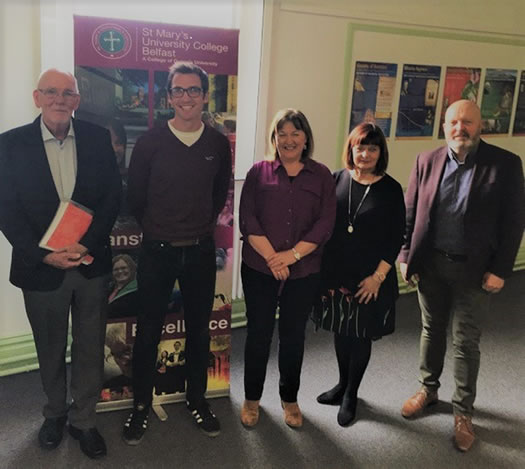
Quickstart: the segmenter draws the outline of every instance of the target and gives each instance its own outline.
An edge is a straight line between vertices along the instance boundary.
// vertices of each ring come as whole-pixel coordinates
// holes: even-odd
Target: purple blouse
[[[290,278],[301,278],[320,271],[323,245],[331,236],[335,220],[336,208],[335,183],[330,172],[324,165],[308,158],[304,163],[304,168],[291,181],[279,160],[257,162],[248,173],[242,191],[240,203],[240,230],[244,239],[242,255],[243,261],[250,267],[260,272],[272,275],[263,257],[258,254],[247,241],[248,235],[262,235],[267,237],[276,252],[292,249],[300,240],[317,244],[317,249],[294,264],[290,266]]]

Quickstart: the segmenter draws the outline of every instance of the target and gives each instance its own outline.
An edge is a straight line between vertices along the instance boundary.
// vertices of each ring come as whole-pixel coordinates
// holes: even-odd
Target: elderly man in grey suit
[[[42,114],[33,122],[0,135],[0,228],[13,247],[10,277],[11,283],[22,289],[26,311],[34,335],[43,386],[47,399],[43,412],[45,419],[38,435],[41,448],[53,449],[61,442],[64,424],[69,420],[69,433],[80,442],[81,450],[93,459],[106,455],[105,443],[95,426],[95,409],[102,382],[103,352],[106,316],[108,275],[111,270],[109,235],[119,209],[121,193],[121,181],[108,130],[72,118],[72,113],[78,108],[80,99],[75,78],[71,74],[52,69],[42,73],[33,94],[34,102]],[[39,247],[39,242],[53,219],[61,201],[73,201],[89,209],[93,217],[88,230],[78,241],[53,252]],[[69,407],[66,402],[67,388],[65,359],[70,311],[72,316],[71,379],[70,391],[73,401]],[[82,264],[87,253],[95,260],[89,265]]]
[[[451,104],[446,113],[444,128],[447,146],[423,153],[418,156],[410,177],[405,199],[407,212],[405,241],[399,257],[402,277],[412,285],[417,283],[422,322],[420,349],[420,375],[421,389],[404,403],[401,412],[405,418],[416,417],[428,406],[437,402],[440,377],[444,363],[448,322],[452,317],[453,353],[455,391],[452,400],[455,423],[454,443],[460,451],[468,451],[475,440],[472,418],[480,359],[480,318],[489,304],[489,295],[500,292],[511,272],[522,237],[525,218],[524,207],[522,162],[518,156],[481,140],[481,114],[476,104],[465,99]]]

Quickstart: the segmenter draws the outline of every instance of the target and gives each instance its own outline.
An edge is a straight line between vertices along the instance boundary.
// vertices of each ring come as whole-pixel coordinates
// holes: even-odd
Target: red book
[[[38,245],[42,248],[57,251],[69,245],[79,242],[87,231],[93,219],[93,212],[87,208],[73,201],[61,201],[55,215],[46,232]],[[82,263],[88,265],[93,262],[93,256],[87,255],[83,258]]]

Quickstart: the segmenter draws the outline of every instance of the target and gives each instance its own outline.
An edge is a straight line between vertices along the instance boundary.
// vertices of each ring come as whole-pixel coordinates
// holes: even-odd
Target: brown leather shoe
[[[469,450],[473,444],[475,440],[475,436],[473,431],[472,418],[466,415],[455,415],[455,435],[454,439],[457,447],[460,451],[465,452]]]
[[[245,400],[241,409],[241,414],[240,416],[242,424],[248,427],[252,427],[256,425],[258,421],[259,417],[259,400]]]
[[[401,411],[401,415],[406,418],[412,418],[416,416],[422,412],[427,406],[437,403],[438,399],[438,395],[437,391],[429,391],[422,387],[416,394],[404,402]]]
[[[284,417],[285,423],[289,426],[295,428],[300,428],[303,424],[303,419],[302,414],[297,402],[289,403],[290,402],[281,401],[282,407],[284,411]]]

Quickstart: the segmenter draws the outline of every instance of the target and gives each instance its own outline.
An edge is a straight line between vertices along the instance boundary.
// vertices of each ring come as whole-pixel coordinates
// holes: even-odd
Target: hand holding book
[[[92,212],[88,209],[73,201],[62,201],[53,220],[39,244],[43,248],[55,251],[45,256],[43,261],[48,264],[58,268],[65,269],[77,266],[81,264],[90,265],[93,261],[93,257],[88,254],[88,249],[78,242],[82,237],[90,226],[93,216]]]

